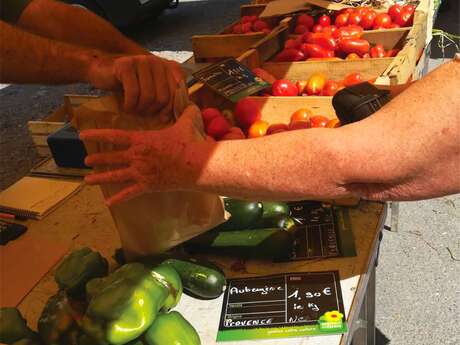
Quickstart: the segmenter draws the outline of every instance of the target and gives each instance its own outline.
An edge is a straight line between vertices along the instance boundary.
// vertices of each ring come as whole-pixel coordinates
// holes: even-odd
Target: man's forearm
[[[189,154],[190,164],[194,165],[197,172],[196,189],[241,198],[286,200],[351,196],[383,200],[414,200],[460,192],[460,99],[459,95],[460,63],[450,62],[416,83],[371,117],[354,124],[335,129],[313,129],[288,132],[253,140],[239,141],[222,141],[215,144],[192,144]]]
[[[52,40],[31,34],[16,28],[0,20],[0,81],[4,83],[38,83],[61,84],[79,82],[87,82],[87,76],[89,67],[93,61],[99,59],[100,53],[96,50],[86,49],[62,42]]]
[[[149,52],[126,37],[107,21],[89,11],[52,0],[34,0],[26,8],[19,19],[17,25],[22,28],[39,35],[60,41],[83,46],[100,50],[115,54],[126,54],[135,55],[146,54]]]

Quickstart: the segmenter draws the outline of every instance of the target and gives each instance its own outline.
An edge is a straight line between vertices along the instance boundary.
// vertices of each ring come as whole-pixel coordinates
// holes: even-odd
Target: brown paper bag
[[[174,191],[176,192],[158,192],[144,195],[109,208],[119,233],[124,252],[128,261],[140,257],[159,253],[169,249],[193,237],[210,229],[226,220],[226,214],[222,200],[219,196],[207,193]],[[161,129],[171,125],[174,121],[174,117],[171,113],[171,121],[166,125],[156,116],[141,116],[123,113],[118,99],[113,95],[88,102],[74,110],[73,119],[74,126],[81,130],[93,128],[102,129],[115,129],[142,130]],[[112,144],[102,144],[86,143],[87,153],[101,152],[115,149]],[[100,187],[106,198],[116,194],[125,186],[121,185],[105,185]],[[175,109],[178,103],[183,102],[186,96],[179,94],[175,102]],[[204,140],[204,133],[197,130],[197,136],[198,140]],[[181,112],[187,103],[179,106]]]

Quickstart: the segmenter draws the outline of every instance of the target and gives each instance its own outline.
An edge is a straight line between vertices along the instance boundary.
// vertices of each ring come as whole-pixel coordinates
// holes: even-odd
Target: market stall
[[[216,203],[227,212],[222,219],[218,208],[195,217],[199,230],[184,232],[184,238],[167,238],[178,245],[168,245],[149,256],[153,261],[142,261],[145,247],[152,243],[130,243],[119,229],[137,218],[136,210],[148,210],[147,199],[131,205],[132,214],[104,206],[104,197],[114,192],[83,184],[83,177],[93,172],[80,161],[80,167],[63,167],[57,159],[58,151],[77,138],[74,129],[69,129],[68,120],[81,129],[88,125],[81,125],[87,111],[110,113],[110,98],[101,99],[85,96],[67,95],[63,106],[45,120],[29,124],[32,137],[45,160],[31,171],[30,175],[0,194],[0,211],[27,217],[9,222],[27,227],[27,233],[21,233],[0,249],[2,281],[1,307],[17,307],[31,329],[40,331],[38,335],[21,325],[13,336],[4,310],[0,316],[0,343],[13,344],[22,338],[31,339],[29,344],[94,344],[175,344],[172,339],[181,336],[180,344],[239,344],[241,340],[264,344],[375,344],[375,269],[387,207],[385,203],[348,199],[275,203],[244,200],[245,211],[239,201],[213,195],[213,199],[188,195],[188,212],[170,212],[169,218],[193,218],[201,204],[214,208]],[[301,128],[341,126],[332,99],[338,90],[367,81],[379,87],[399,87],[423,76],[425,60],[422,53],[431,39],[433,0],[419,1],[406,25],[399,27],[370,26],[349,34],[357,37],[313,35],[305,21],[336,18],[354,6],[319,0],[292,1],[290,5],[272,8],[267,0],[241,7],[241,19],[214,35],[191,36],[195,55],[183,65],[188,73],[188,92],[178,109],[183,109],[188,97],[202,109],[205,133],[209,140],[247,139]],[[210,276],[213,271],[220,285],[212,294],[192,279]],[[366,44],[366,52],[341,45],[350,38]],[[242,101],[257,108],[257,120],[241,111]],[[155,127],[156,123],[139,122],[133,126],[123,123],[124,128],[137,129]],[[235,79],[224,85],[214,80],[226,73]],[[163,223],[162,227],[178,228],[182,220]],[[210,262],[210,266],[201,265],[198,271],[191,272],[190,264]],[[328,56],[314,55],[312,48],[330,51]],[[158,202],[151,218],[161,217],[161,206]],[[154,299],[145,286],[150,285],[156,291]],[[375,8],[375,13],[387,14],[388,9]],[[201,218],[213,218],[208,228]],[[86,255],[91,256],[96,264],[88,264]],[[217,117],[224,125],[211,124]],[[295,92],[287,94],[291,83]],[[320,30],[332,25],[326,21]],[[173,265],[181,260],[182,269]],[[143,313],[148,306],[153,312]],[[333,85],[327,93],[325,85]]]

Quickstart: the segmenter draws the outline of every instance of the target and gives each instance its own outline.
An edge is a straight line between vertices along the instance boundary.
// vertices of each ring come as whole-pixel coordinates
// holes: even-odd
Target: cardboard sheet
[[[0,246],[0,279],[1,283],[0,296],[0,307],[17,306],[21,301],[33,288],[40,280],[44,276],[50,271],[69,250],[68,246],[55,242],[49,241],[35,235],[26,234],[9,243],[5,246]]]

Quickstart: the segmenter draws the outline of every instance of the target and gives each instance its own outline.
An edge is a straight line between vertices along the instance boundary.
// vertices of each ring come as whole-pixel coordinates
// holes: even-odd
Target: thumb
[[[204,126],[200,110],[195,104],[189,104],[184,111],[177,121],[175,126],[183,133],[188,135],[188,137],[204,139],[205,135]]]

